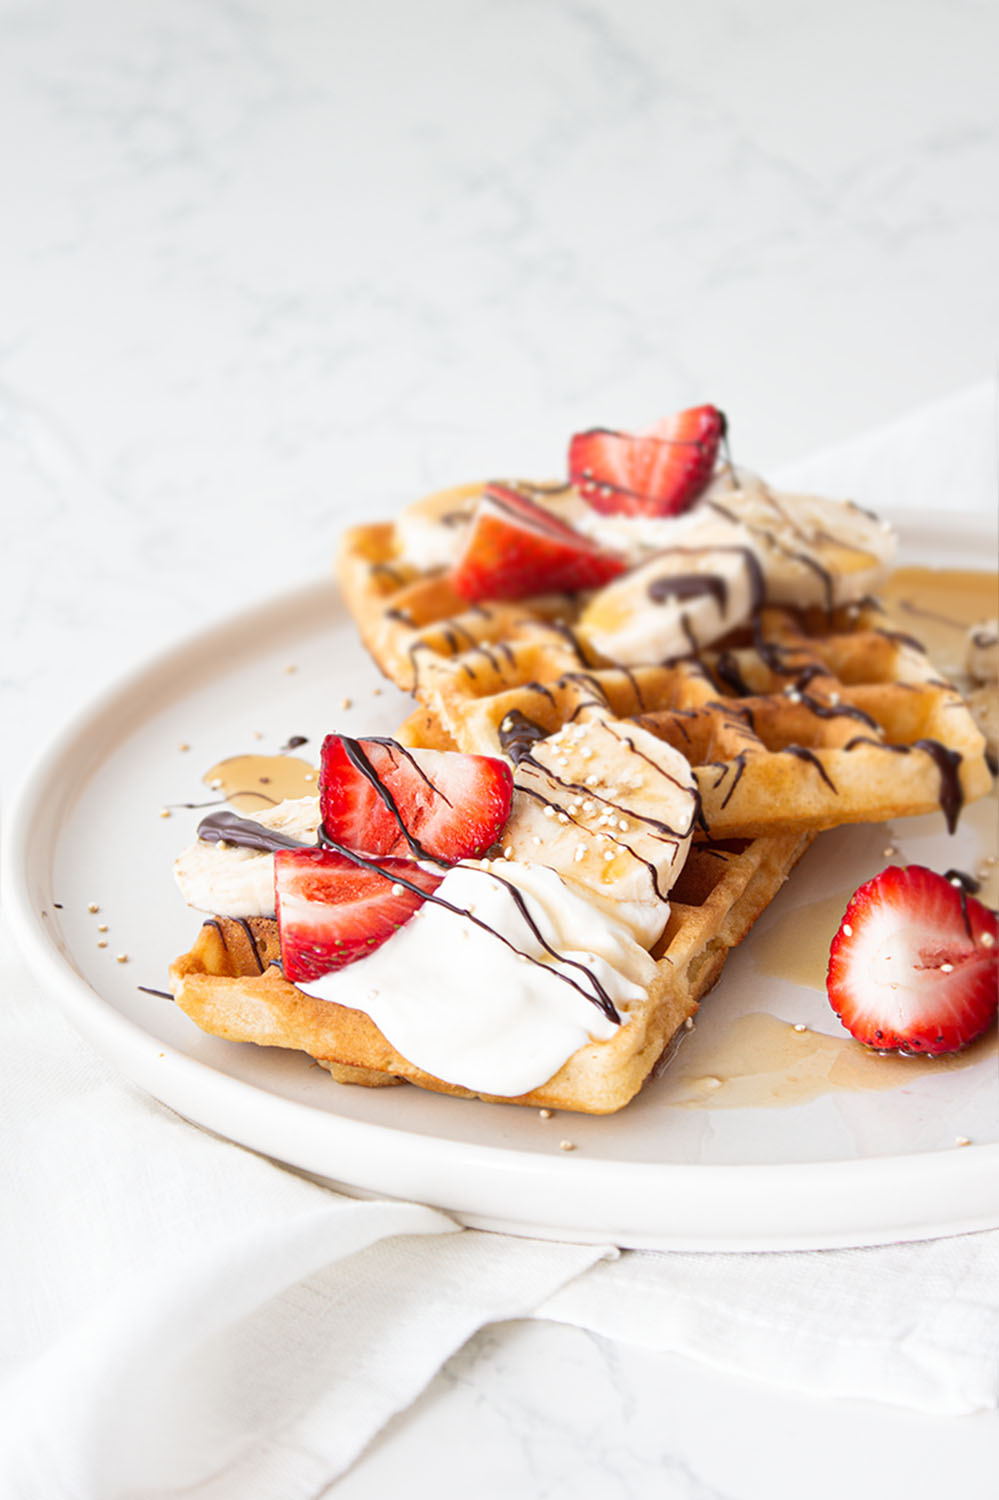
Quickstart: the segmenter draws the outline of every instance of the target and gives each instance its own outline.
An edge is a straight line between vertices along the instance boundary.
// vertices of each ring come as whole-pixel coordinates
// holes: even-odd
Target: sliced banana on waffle
[[[669,914],[668,895],[684,863],[698,813],[698,798],[689,764],[675,749],[635,724],[590,717],[569,724],[539,743],[517,765],[512,813],[503,835],[503,852],[508,859],[545,865],[605,901],[614,902],[618,917],[630,926],[638,940],[650,947],[662,932]]]
[[[661,551],[594,595],[581,614],[578,633],[606,659],[626,665],[663,661],[699,651],[747,622],[761,603],[831,609],[862,600],[880,586],[890,570],[897,545],[892,528],[854,505],[811,496],[784,495],[748,478],[739,488],[714,488],[696,509],[674,522],[660,521],[664,539]]]
[[[200,838],[176,859],[174,869],[176,881],[187,904],[209,914],[221,913],[234,918],[274,916],[274,857],[269,853],[220,841],[211,843]],[[318,798],[311,796],[282,802],[269,810],[240,814],[243,818],[307,844],[315,841],[319,824]]]
[[[780,493],[758,480],[718,494],[706,503],[716,515],[747,532],[762,569],[766,603],[801,608],[815,606],[829,609],[857,602],[874,592],[888,576],[895,557],[898,539],[891,525],[854,504],[816,496]]]
[[[762,599],[762,576],[752,538],[743,530],[723,521],[708,521],[678,533],[677,542],[595,594],[578,619],[577,633],[606,659],[627,665],[665,661],[698,651],[745,622]]]

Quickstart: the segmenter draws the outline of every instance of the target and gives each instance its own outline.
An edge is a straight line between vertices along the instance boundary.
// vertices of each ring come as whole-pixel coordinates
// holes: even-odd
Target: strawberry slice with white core
[[[276,907],[284,975],[291,982],[308,981],[357,961],[376,950],[408,921],[440,883],[442,875],[424,870],[413,859],[379,859],[377,867],[367,867],[336,851],[319,847],[299,850],[278,850],[274,856]]]
[[[510,813],[513,783],[510,766],[503,759],[459,752],[408,749],[389,739],[356,740],[340,735],[328,735],[322,745],[319,785],[320,811],[325,834],[333,843],[373,856],[392,855],[441,861],[449,864],[483,855],[499,837]]]
[[[687,509],[708,484],[727,425],[723,413],[709,404],[676,413],[635,434],[597,428],[574,435],[569,446],[569,477],[585,501],[602,514],[670,517]]]
[[[860,887],[851,899],[831,947],[826,989],[833,1008],[854,1038],[877,1050],[936,1055],[959,1050],[984,1032],[996,1014],[999,989],[999,925],[995,914],[942,875],[920,866],[891,867]]]
[[[600,546],[512,487],[495,484],[487,486],[471,523],[466,544],[450,578],[454,590],[466,600],[512,600],[545,593],[574,592],[600,587],[625,570],[624,559]]]

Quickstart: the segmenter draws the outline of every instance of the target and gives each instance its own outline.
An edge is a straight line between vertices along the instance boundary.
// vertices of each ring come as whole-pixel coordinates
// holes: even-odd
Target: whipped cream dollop
[[[619,1028],[591,998],[603,990],[626,1026],[629,1010],[643,1001],[656,974],[656,964],[627,927],[547,867],[507,860],[495,863],[465,861],[450,870],[436,892],[392,938],[365,958],[298,987],[312,996],[364,1011],[398,1052],[432,1076],[476,1092],[514,1098],[546,1082],[582,1045],[612,1040]]]

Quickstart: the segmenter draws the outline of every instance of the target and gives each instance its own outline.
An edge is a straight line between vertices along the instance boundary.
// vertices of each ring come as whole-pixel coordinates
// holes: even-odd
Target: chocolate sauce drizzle
[[[731,651],[724,651],[719,654],[714,664],[714,675],[721,687],[725,688],[739,696],[751,696],[752,690],[743,677],[739,668],[738,660]]]
[[[506,888],[535,939],[546,952],[561,963],[581,971],[592,986],[592,993],[568,975],[556,971],[527,955],[522,955],[530,962],[541,966],[569,985],[600,1010],[614,1024],[621,1025],[621,1018],[611,998],[596,975],[581,961],[570,959],[553,948],[547,941],[532,917],[523,894],[514,884],[491,870],[480,872],[488,875]],[[389,877],[376,861],[353,851],[331,839],[321,830],[321,845],[341,854],[360,866],[402,885],[422,898],[470,921],[499,940],[514,953],[522,953],[515,944],[470,911],[460,907],[410,881],[394,869]]]
[[[939,804],[944,815],[948,832],[955,831],[964,799],[959,770],[962,758],[959,752],[952,750],[935,740],[922,738],[911,745],[887,743],[859,735],[850,739],[843,748],[848,751],[861,744],[868,745],[897,754],[908,754],[914,749],[921,749],[932,758],[936,765],[940,777]]]
[[[652,602],[658,604],[673,600],[687,600],[710,595],[716,602],[720,611],[724,610],[728,597],[728,582],[719,574],[685,574],[681,575],[664,575],[654,580],[648,585],[647,594]]]
[[[823,781],[827,784],[834,794],[838,795],[837,788],[827,773],[822,763],[814,752],[806,747],[794,744],[783,747],[783,753],[789,754],[816,767]]]
[[[349,762],[369,784],[394,819],[407,842],[414,858],[429,862],[447,869],[447,863],[426,849],[407,826],[389,789],[381,780],[360,742],[347,736],[341,736],[342,746]],[[443,793],[430,779],[407,749],[389,738],[369,737],[368,742],[378,744],[402,755],[434,795],[451,805]],[[347,853],[328,836],[324,828],[320,826],[319,835],[320,843]]]
[[[223,843],[260,852],[269,853],[284,849],[298,849],[313,847],[300,840],[251,819],[246,819],[228,811],[221,811],[210,815],[200,822],[197,832],[198,838],[209,843]]]
[[[500,744],[504,753],[516,764],[526,757],[538,741],[547,737],[549,731],[529,718],[516,708],[506,714],[500,726],[499,735]]]
[[[934,739],[922,739],[914,742],[913,748],[924,750],[935,761],[940,777],[940,789],[939,800],[949,834],[955,831],[964,799],[959,772],[962,757],[959,752],[950,749]]]

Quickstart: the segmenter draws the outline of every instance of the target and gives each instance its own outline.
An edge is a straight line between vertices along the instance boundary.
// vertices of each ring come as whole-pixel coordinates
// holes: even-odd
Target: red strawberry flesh
[[[859,888],[850,901],[830,950],[827,990],[831,1005],[854,1038],[878,1050],[937,1055],[961,1049],[983,1033],[995,1017],[999,992],[999,925],[995,914],[942,875],[920,866],[890,867]]]
[[[449,863],[482,856],[497,840],[509,816],[512,796],[512,773],[507,763],[499,758],[449,751],[411,750],[387,739],[355,740],[343,735],[328,735],[322,746],[319,788],[321,820],[328,840],[352,850],[378,857],[386,855],[433,859]]]
[[[714,406],[706,405],[679,412],[634,435],[600,427],[574,435],[569,446],[569,478],[592,508],[607,514],[666,516],[677,514],[688,508],[708,484],[726,428],[724,415]]]
[[[460,596],[472,602],[482,599],[509,600],[547,593],[573,592],[600,587],[624,571],[625,560],[574,530],[532,499],[508,486],[489,485],[474,515],[464,550],[451,576],[452,586]]]
[[[359,960],[376,950],[408,921],[440,883],[442,875],[426,871],[412,859],[379,859],[377,868],[364,866],[336,851],[319,847],[299,850],[280,850],[274,854],[276,907],[284,975],[290,982],[307,982]]]

